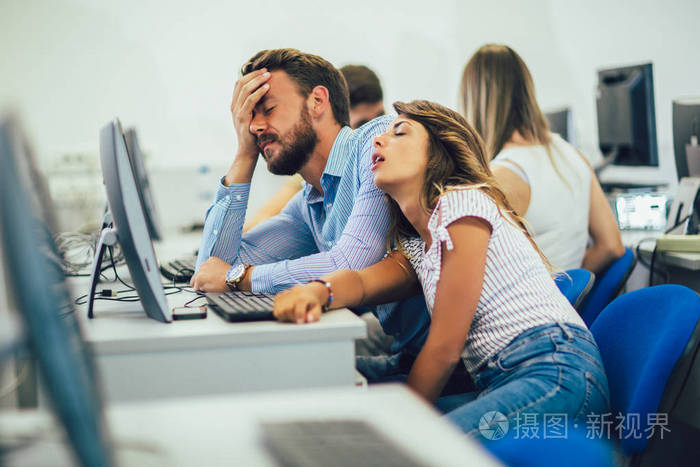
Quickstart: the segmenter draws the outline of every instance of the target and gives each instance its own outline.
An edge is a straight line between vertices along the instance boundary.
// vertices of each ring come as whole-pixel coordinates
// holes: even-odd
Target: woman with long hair
[[[427,101],[393,104],[399,116],[385,133],[375,138],[372,168],[376,185],[386,193],[393,217],[387,241],[394,247],[383,261],[360,271],[342,270],[275,296],[275,316],[281,320],[300,323],[317,321],[323,309],[376,304],[398,300],[423,291],[432,319],[428,337],[408,376],[407,384],[429,401],[435,402],[456,364],[462,359],[478,390],[478,398],[455,409],[447,415],[468,434],[477,429],[481,415],[494,409],[512,420],[524,414],[558,413],[578,418],[608,410],[607,382],[596,344],[580,318],[555,285],[549,264],[529,235],[522,218],[513,209],[491,173],[481,137],[457,112]]]
[[[584,268],[598,274],[625,252],[613,213],[586,158],[559,136],[550,132],[546,119],[536,101],[533,79],[525,63],[515,51],[504,45],[487,44],[478,49],[465,66],[460,91],[463,114],[484,139],[488,158],[494,175],[501,185],[514,210],[525,218],[538,245],[553,264],[561,269]]]

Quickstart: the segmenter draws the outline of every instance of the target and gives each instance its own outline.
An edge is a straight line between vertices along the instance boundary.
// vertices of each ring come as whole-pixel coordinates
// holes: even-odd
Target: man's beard
[[[298,172],[306,164],[314,150],[318,141],[318,137],[311,124],[311,120],[307,109],[303,107],[300,113],[300,119],[288,135],[281,139],[273,135],[263,135],[258,139],[258,143],[278,141],[282,147],[279,155],[268,160],[268,170],[275,175],[292,175]]]

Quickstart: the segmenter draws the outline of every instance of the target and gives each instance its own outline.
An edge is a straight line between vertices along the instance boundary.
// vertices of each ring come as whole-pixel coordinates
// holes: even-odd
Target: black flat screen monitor
[[[600,149],[607,162],[617,165],[638,166],[658,166],[658,161],[652,63],[602,70],[598,72],[597,105],[598,132]]]
[[[54,243],[52,227],[46,222],[45,211],[52,211],[52,205],[38,206],[36,166],[16,120],[9,117],[0,119],[0,234],[5,279],[10,301],[21,316],[28,343],[36,359],[51,405],[66,433],[77,462],[86,466],[103,465],[108,466],[114,463],[103,413],[103,403],[98,386],[94,361],[85,344],[66,285],[58,251]]]
[[[145,168],[144,159],[141,150],[136,130],[133,128],[128,128],[125,133],[125,138],[129,157],[134,175],[136,179],[136,185],[151,237],[155,241],[162,240],[161,226],[151,189],[148,174]]]
[[[125,140],[119,120],[115,119],[102,128],[100,135],[100,152],[103,177],[106,188],[108,203],[117,237],[126,261],[132,280],[141,300],[144,310],[149,317],[162,322],[172,322],[171,310],[168,307],[152,242],[141,202],[139,198],[135,179],[127,152]],[[96,281],[92,281],[90,294],[92,298]],[[94,266],[101,264],[99,251]]]
[[[700,97],[673,100],[672,112],[673,128],[674,150],[677,173],[679,180],[684,177],[691,176],[689,170],[686,150],[686,146],[691,144],[691,137],[695,137],[694,144],[700,144]],[[693,174],[692,176],[700,176],[700,174]]]
[[[553,133],[559,134],[565,141],[571,142],[570,128],[571,126],[571,113],[569,108],[562,109],[545,113],[545,117],[547,118],[550,130]]]

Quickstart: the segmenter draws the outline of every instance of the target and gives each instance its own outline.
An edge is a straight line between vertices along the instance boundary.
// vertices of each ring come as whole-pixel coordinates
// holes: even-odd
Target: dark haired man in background
[[[379,80],[376,74],[369,68],[363,65],[347,65],[339,69],[345,78],[349,88],[350,110],[349,115],[351,128],[358,128],[377,117],[384,115],[383,94],[382,88]]]

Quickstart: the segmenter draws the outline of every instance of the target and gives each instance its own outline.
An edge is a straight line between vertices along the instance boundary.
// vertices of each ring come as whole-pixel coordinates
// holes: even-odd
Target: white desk
[[[700,253],[672,252],[657,252],[655,260],[655,270],[667,274],[669,283],[680,284],[700,292]],[[625,246],[635,249],[640,240],[658,238],[664,232],[658,231],[621,231],[622,239]],[[649,269],[638,262],[627,283],[627,291],[634,290],[647,286],[649,281]],[[655,243],[653,240],[646,240],[641,243],[639,253],[646,262],[650,262]],[[655,274],[655,284],[662,283],[661,275]]]
[[[498,464],[478,443],[464,435],[403,386],[384,385],[365,391],[346,389],[321,389],[272,393],[162,401],[145,404],[119,404],[108,409],[108,419],[121,465],[196,466],[277,466],[262,444],[259,422],[274,421],[344,418],[365,420],[419,460],[433,466],[489,466]],[[23,434],[45,433],[40,442],[6,459],[9,466],[45,465],[48,459],[53,466],[68,465],[65,449],[47,427],[46,414],[33,413],[3,414],[0,418],[0,438],[7,439]],[[140,450],[127,447],[139,444]]]
[[[95,354],[107,399],[111,401],[142,400],[277,389],[340,386],[353,386],[356,382],[354,340],[366,337],[366,324],[347,308],[325,313],[317,324],[300,325],[271,322],[228,323],[211,311],[206,319],[177,321],[167,324],[150,319],[144,314],[140,303],[97,301],[95,305],[95,319],[86,318],[86,305],[77,309],[85,338]],[[189,292],[167,296],[169,307],[180,306],[195,296]],[[89,284],[86,277],[68,281],[75,296],[85,293]],[[124,286],[110,284],[114,289]]]

